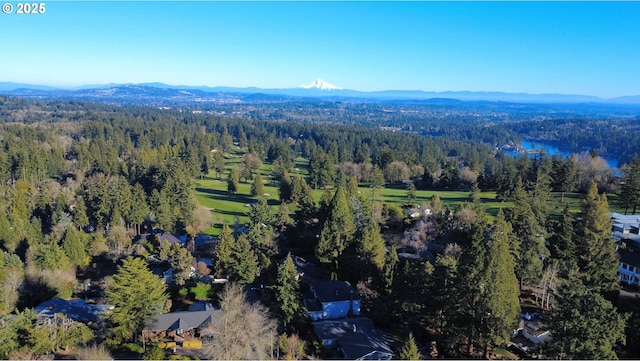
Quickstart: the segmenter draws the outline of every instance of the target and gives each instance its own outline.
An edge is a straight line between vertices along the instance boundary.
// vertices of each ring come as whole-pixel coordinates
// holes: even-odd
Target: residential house
[[[99,323],[108,312],[115,307],[111,305],[92,303],[88,303],[83,299],[66,300],[58,298],[43,302],[34,308],[38,319],[50,319],[54,318],[56,314],[63,314],[69,319],[77,322],[81,322],[90,326]]]
[[[171,244],[177,244],[181,246],[184,246],[186,242],[186,236],[176,236],[172,234],[166,233],[158,233],[160,234],[156,234],[156,236],[159,242],[166,241],[170,243]]]
[[[356,316],[360,314],[360,297],[354,288],[346,281],[330,280],[332,281],[321,281],[310,284],[310,291],[305,295],[304,304],[308,311],[312,321],[343,318]]]
[[[640,215],[635,214],[633,215],[625,215],[613,212],[608,214],[611,218],[612,226],[612,237],[617,240],[623,240],[627,243],[640,248]]]
[[[340,320],[323,320],[312,323],[316,335],[321,342],[326,352],[333,355],[334,357],[355,360],[391,360],[393,353],[383,338],[375,327],[371,319],[363,317],[357,318],[348,318]]]
[[[611,212],[609,215],[612,221],[613,232],[618,232],[622,234],[634,234],[638,235],[640,230],[640,215],[624,215],[619,213]]]
[[[640,252],[634,251],[632,249],[624,248],[619,247],[617,251],[620,258],[620,262],[618,270],[619,282],[629,285],[636,285],[640,286]]]
[[[549,330],[546,330],[543,323],[539,320],[531,320],[523,322],[522,335],[527,339],[536,345],[537,345],[544,341],[548,338],[550,334]]]
[[[144,333],[146,338],[151,338],[155,337],[171,339],[177,341],[182,341],[186,339],[213,337],[219,330],[223,328],[222,311],[211,309],[209,310],[165,313],[157,316],[154,321],[149,324]]]

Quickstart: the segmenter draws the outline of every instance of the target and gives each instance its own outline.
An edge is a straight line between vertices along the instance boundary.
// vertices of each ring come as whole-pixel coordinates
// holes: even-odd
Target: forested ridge
[[[525,135],[552,142],[573,139],[576,147],[601,148],[603,153],[632,151],[639,142],[606,143],[604,129],[636,137],[636,120],[550,119],[507,121],[486,114],[469,121],[469,112],[447,115],[446,105],[437,105],[428,116],[406,105],[403,112],[379,118],[383,105],[329,105],[329,112],[315,105],[299,113],[288,105],[266,117],[244,114],[225,116],[174,109],[0,97],[0,318],[0,358],[14,359],[76,354],[91,347],[115,353],[138,351],[151,359],[168,357],[157,343],[143,344],[140,338],[148,318],[190,298],[219,300],[224,312],[252,318],[257,339],[246,340],[231,327],[202,351],[207,358],[324,357],[323,349],[314,336],[301,301],[305,287],[293,273],[291,256],[301,256],[316,263],[334,279],[346,280],[358,288],[365,314],[398,339],[397,356],[416,355],[411,343],[426,345],[433,340],[444,357],[510,357],[506,350],[522,309],[536,308],[553,336],[536,351],[542,358],[597,358],[638,357],[638,303],[620,301],[615,246],[611,237],[608,195],[619,195],[619,208],[634,213],[640,202],[640,159],[631,157],[618,178],[595,151],[565,157],[543,153],[533,157],[508,157],[496,147]],[[88,297],[85,283],[96,286],[92,293],[117,306],[100,329],[79,323],[41,324],[31,308],[54,297]],[[233,224],[221,225],[195,198],[195,184],[200,178],[226,182],[227,193],[216,202],[241,196],[252,199],[243,232]],[[261,289],[262,304],[240,312],[229,305],[245,301],[235,288],[221,289],[192,280],[192,264],[201,277],[209,274]],[[166,287],[149,269],[153,257],[171,266],[176,284]],[[195,237],[213,226],[221,229],[214,248],[195,251]],[[489,190],[506,206],[489,221],[480,196]],[[136,237],[154,230],[187,236],[186,248],[152,237]],[[230,337],[261,343],[246,347],[258,353],[237,354],[220,343]],[[442,204],[437,192],[456,190],[468,194],[464,203],[455,208]],[[384,187],[407,188],[401,206],[384,202],[379,194]],[[564,195],[578,193],[583,200],[574,210],[564,201]],[[417,204],[416,193],[428,190],[436,192],[427,203]],[[278,187],[277,201],[265,199],[265,184]],[[139,308],[126,309],[127,296],[137,292]],[[211,266],[194,262],[195,255],[214,259]],[[282,354],[273,353],[274,340],[268,341],[275,331]],[[419,207],[430,211],[415,218],[407,214]],[[251,184],[249,193],[240,195],[240,184]],[[145,293],[132,279],[145,280]],[[312,191],[323,192],[319,202],[314,201]],[[554,200],[561,193],[560,209]]]

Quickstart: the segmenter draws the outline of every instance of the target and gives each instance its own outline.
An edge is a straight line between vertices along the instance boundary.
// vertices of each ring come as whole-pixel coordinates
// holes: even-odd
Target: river
[[[522,150],[527,151],[538,151],[542,148],[544,150],[548,151],[550,155],[559,154],[564,158],[573,153],[572,152],[562,151],[557,147],[549,144],[526,140],[522,140]],[[613,158],[604,158],[616,175],[620,175],[620,171],[618,168],[618,160]],[[518,156],[523,154],[521,152],[509,151],[505,151],[506,154],[513,157]],[[530,152],[532,153],[527,153],[529,157],[534,157],[538,154],[535,152]]]

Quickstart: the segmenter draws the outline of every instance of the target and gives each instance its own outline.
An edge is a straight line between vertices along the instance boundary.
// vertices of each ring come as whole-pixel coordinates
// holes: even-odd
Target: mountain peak
[[[306,89],[311,89],[330,90],[339,90],[343,89],[339,87],[329,83],[319,78],[315,79],[315,80],[308,84],[304,84],[300,86],[301,88]]]

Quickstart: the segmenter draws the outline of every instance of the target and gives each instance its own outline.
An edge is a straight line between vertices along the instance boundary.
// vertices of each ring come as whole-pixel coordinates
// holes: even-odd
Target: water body
[[[560,154],[564,158],[573,153],[560,150],[558,147],[548,144],[539,142],[524,140],[522,142],[522,149],[525,151],[536,151],[531,153],[526,153],[530,158],[534,158],[538,155],[535,153],[541,149],[548,151],[551,156],[555,154]],[[618,168],[618,160],[613,158],[604,158],[605,160],[613,170],[615,175],[619,175],[620,171]],[[512,151],[504,151],[508,155],[514,157],[523,155],[523,153]]]

